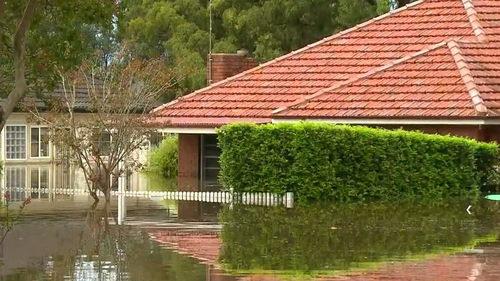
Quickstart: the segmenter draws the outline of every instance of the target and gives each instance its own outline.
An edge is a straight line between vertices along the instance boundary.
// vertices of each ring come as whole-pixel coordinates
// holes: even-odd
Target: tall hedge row
[[[434,199],[455,196],[476,195],[480,187],[488,177],[492,167],[498,163],[497,151],[498,145],[491,143],[482,143],[474,140],[456,137],[424,134],[423,133],[399,130],[394,131],[357,126],[337,125],[303,122],[296,124],[269,124],[265,125],[233,124],[223,127],[218,131],[219,145],[222,150],[220,179],[225,187],[231,187],[237,192],[269,192],[281,194],[291,190],[299,200],[338,200],[342,201],[370,199]]]

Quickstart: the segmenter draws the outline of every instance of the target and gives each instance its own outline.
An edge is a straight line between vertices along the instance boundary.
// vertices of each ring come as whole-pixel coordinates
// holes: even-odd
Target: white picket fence
[[[293,193],[289,192],[283,195],[268,193],[243,193],[221,192],[197,192],[179,191],[175,192],[161,191],[111,191],[111,196],[137,197],[144,198],[149,198],[155,200],[171,200],[194,201],[233,204],[256,205],[269,206],[282,205],[292,209],[294,200]],[[4,191],[17,191],[71,195],[85,195],[89,194],[88,189],[69,189],[57,188],[53,189],[45,188],[5,188]]]

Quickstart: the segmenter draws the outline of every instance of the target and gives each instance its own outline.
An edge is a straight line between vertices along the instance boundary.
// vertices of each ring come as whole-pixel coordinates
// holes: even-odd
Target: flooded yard
[[[102,202],[92,207],[93,200],[85,194],[67,190],[62,187],[42,189],[42,184],[35,185],[35,176],[31,176],[32,185],[22,185],[21,176],[14,181],[15,173],[6,174],[6,179],[18,184],[15,188],[0,190],[14,205],[27,196],[34,197],[20,221],[8,235],[0,249],[0,280],[11,281],[38,280],[146,280],[211,281],[345,280],[500,280],[500,203],[483,200],[476,202],[456,201],[439,204],[368,203],[362,204],[322,204],[262,206],[211,202],[200,200],[167,200],[138,195],[115,195],[109,206]],[[131,190],[146,190],[152,188],[147,180],[138,175]]]

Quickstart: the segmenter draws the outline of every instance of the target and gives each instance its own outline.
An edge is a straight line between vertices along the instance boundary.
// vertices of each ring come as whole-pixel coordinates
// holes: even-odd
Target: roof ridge
[[[197,90],[187,95],[178,98],[170,102],[158,107],[151,111],[151,113],[159,111],[184,99],[194,96],[203,92],[214,88],[239,78],[245,75],[259,70],[265,67],[291,57],[297,54],[315,47],[327,41],[333,40],[350,32],[355,31],[368,25],[386,18],[394,14],[402,12],[411,7],[419,5],[425,2],[427,0],[418,0],[402,7],[388,12],[379,16],[332,35],[324,38],[318,41],[281,56],[272,60],[259,65],[251,69],[247,70],[235,75],[205,87]]]
[[[437,44],[432,45],[418,52],[410,54],[406,56],[399,59],[393,61],[380,67],[375,68],[367,72],[344,81],[338,83],[330,87],[322,89],[313,94],[289,104],[284,107],[277,109],[272,112],[273,115],[279,113],[288,109],[293,106],[296,106],[304,103],[310,100],[318,97],[333,90],[340,89],[350,84],[363,79],[368,78],[380,72],[384,71],[400,64],[406,61],[411,59],[416,58],[436,49],[438,49],[447,45],[447,41],[443,41]]]
[[[456,63],[462,79],[471,97],[472,102],[475,109],[479,114],[484,115],[488,114],[488,110],[484,102],[478,89],[477,85],[474,81],[474,79],[463,54],[457,41],[453,40],[449,40],[447,43],[450,52]]]
[[[477,12],[473,3],[473,0],[462,0],[465,10],[473,31],[478,40],[479,41],[483,43],[487,43],[489,42],[488,37],[485,32],[483,28]]]

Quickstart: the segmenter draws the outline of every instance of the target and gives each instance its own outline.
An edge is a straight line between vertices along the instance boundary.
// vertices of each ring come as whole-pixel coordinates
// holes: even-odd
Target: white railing
[[[289,192],[283,195],[268,193],[243,193],[221,192],[201,192],[179,191],[111,191],[111,196],[137,197],[144,198],[149,198],[155,200],[172,200],[191,201],[208,202],[232,204],[257,205],[268,206],[279,205],[283,205],[289,208],[293,208],[293,193]],[[68,195],[89,195],[88,189],[46,188],[4,188],[3,191],[17,191],[45,193]],[[101,197],[103,195],[100,191]]]

